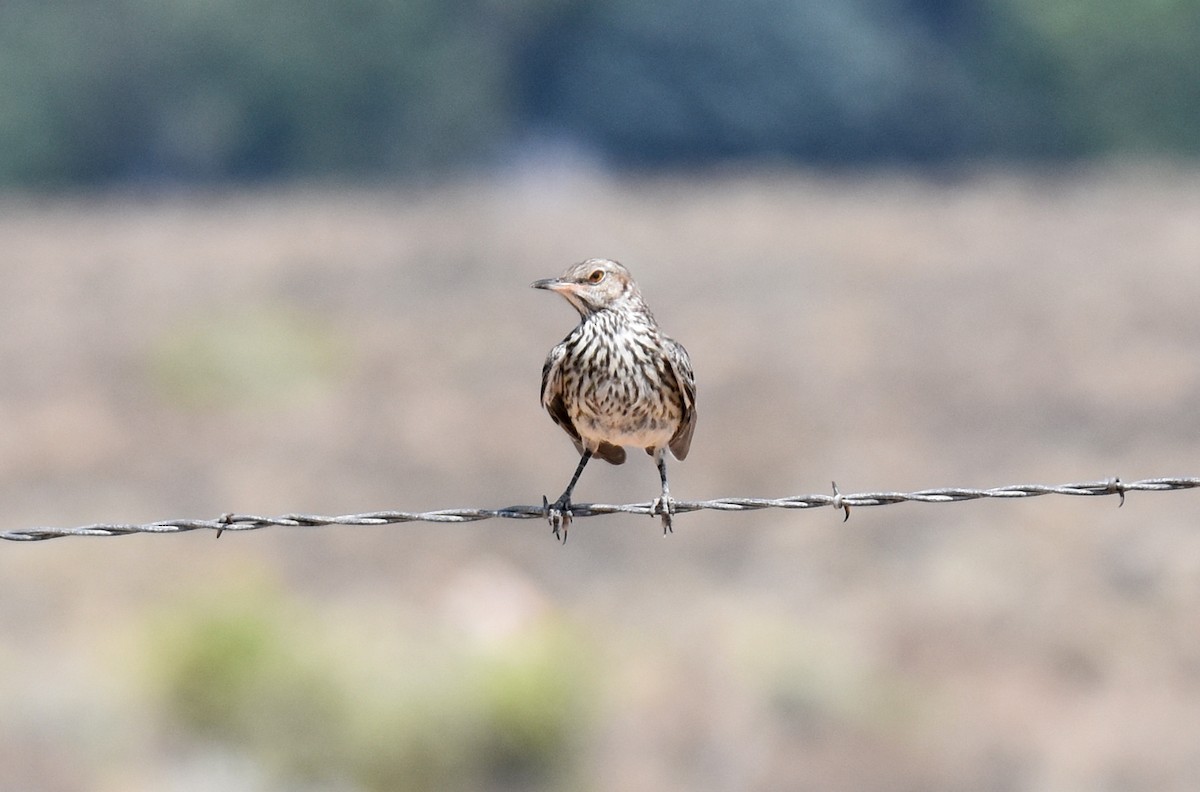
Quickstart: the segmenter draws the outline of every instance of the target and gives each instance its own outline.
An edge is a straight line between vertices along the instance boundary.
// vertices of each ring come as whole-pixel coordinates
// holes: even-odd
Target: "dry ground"
[[[1046,175],[995,173],[939,183],[897,174],[840,179],[801,173],[620,180],[589,173],[525,174],[408,191],[364,189],[0,199],[0,529],[244,513],[331,512],[529,504],[560,492],[576,461],[569,442],[537,406],[541,359],[575,320],[566,302],[527,285],[589,255],[616,257],[630,266],[664,327],[690,349],[699,380],[699,422],[690,459],[669,467],[679,498],[826,493],[832,479],[846,492],[1200,474],[1200,173],[1161,166]],[[0,790],[289,789],[300,782],[249,747],[195,736],[155,691],[154,628],[197,597],[252,608],[261,588],[313,623],[314,642],[375,664],[373,685],[422,685],[430,665],[401,663],[416,642],[436,647],[521,642],[538,623],[563,624],[586,658],[561,671],[585,692],[561,768],[526,782],[624,790],[1184,790],[1200,785],[1200,493],[1104,497],[858,508],[845,525],[834,510],[682,515],[667,540],[649,517],[579,519],[564,549],[539,521],[300,530],[0,543]],[[644,502],[656,493],[653,465],[640,453],[621,469],[594,463],[576,492],[579,501]]]

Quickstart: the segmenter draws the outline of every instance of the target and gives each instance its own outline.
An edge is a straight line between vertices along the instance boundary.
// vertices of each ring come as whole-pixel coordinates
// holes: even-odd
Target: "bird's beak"
[[[560,292],[569,287],[570,284],[559,278],[549,278],[534,281],[531,285],[532,288],[550,290]]]

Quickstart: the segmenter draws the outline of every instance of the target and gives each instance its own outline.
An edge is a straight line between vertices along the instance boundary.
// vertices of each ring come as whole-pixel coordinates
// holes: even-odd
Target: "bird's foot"
[[[664,537],[669,533],[673,533],[672,518],[674,511],[674,501],[669,494],[665,494],[652,501],[649,514],[653,515],[661,515]]]
[[[550,504],[547,498],[543,495],[543,512],[547,518],[555,539],[560,539],[563,544],[566,542],[569,528],[572,521],[571,503],[568,497],[560,497],[555,503]]]

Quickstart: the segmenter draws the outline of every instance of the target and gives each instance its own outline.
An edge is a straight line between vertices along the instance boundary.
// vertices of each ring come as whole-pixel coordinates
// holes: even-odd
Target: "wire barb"
[[[775,499],[732,497],[701,501],[672,500],[672,512],[676,514],[704,510],[735,512],[774,508],[785,509],[803,509],[832,506],[844,513],[843,522],[849,519],[850,506],[882,506],[905,502],[946,503],[989,498],[1022,498],[1046,495],[1089,496],[1119,495],[1118,507],[1124,505],[1126,493],[1132,491],[1159,492],[1200,488],[1200,477],[1152,478],[1127,483],[1115,477],[1099,481],[1065,484],[1057,486],[1022,484],[985,489],[951,488],[930,489],[907,493],[885,492],[841,494],[834,482],[832,495],[821,494],[799,495]],[[272,527],[295,528],[337,525],[354,526],[373,526],[412,522],[441,523],[461,523],[492,519],[547,519],[547,505],[516,505],[493,509],[448,509],[425,512],[384,511],[338,516],[294,514],[270,517],[233,513],[226,513],[213,520],[179,519],[143,524],[102,523],[71,528],[39,527],[0,533],[0,539],[12,541],[36,541],[72,536],[120,536],[139,533],[176,534],[199,530],[215,530],[217,537],[226,531],[246,531]],[[654,502],[621,505],[599,504],[572,504],[571,513],[574,518],[614,514],[655,515]]]
[[[836,481],[832,481],[833,498],[832,505],[837,509],[844,510],[844,515],[843,522],[848,522],[850,515],[850,505],[845,500],[840,492]]]

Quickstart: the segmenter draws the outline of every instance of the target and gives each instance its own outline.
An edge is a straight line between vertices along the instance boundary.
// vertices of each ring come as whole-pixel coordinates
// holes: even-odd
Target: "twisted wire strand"
[[[1059,485],[1020,484],[984,489],[950,487],[907,492],[876,492],[842,495],[834,482],[832,494],[808,494],[773,499],[763,498],[730,497],[701,501],[674,500],[672,509],[676,514],[704,510],[735,512],[765,509],[805,509],[831,506],[843,512],[848,520],[851,507],[889,505],[906,502],[929,503],[947,503],[988,498],[1022,498],[1046,495],[1091,496],[1118,495],[1123,506],[1126,493],[1135,491],[1158,492],[1200,488],[1200,477],[1178,477],[1174,478],[1153,478],[1124,483],[1118,478]],[[412,522],[439,523],[464,523],[496,518],[511,519],[547,518],[543,506],[522,505],[491,509],[464,508],[422,512],[382,511],[336,516],[290,514],[273,517],[228,513],[216,519],[180,519],[141,524],[101,523],[70,528],[38,527],[0,533],[0,539],[15,541],[35,541],[72,536],[119,536],[133,534],[176,534],[199,530],[226,531],[245,531],[271,527],[293,528],[337,525],[370,526]],[[621,513],[651,515],[652,503],[618,504],[573,504],[572,513],[575,518]]]

